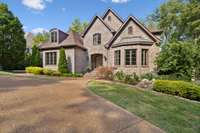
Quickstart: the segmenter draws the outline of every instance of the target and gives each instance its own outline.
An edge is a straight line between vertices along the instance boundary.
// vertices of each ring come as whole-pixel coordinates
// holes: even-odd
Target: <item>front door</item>
[[[92,69],[94,69],[103,65],[103,56],[100,54],[95,54],[94,56],[93,54],[91,59],[92,65]]]

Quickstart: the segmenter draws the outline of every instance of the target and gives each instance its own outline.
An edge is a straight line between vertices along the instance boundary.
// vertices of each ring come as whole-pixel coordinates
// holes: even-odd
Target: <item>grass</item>
[[[6,75],[13,75],[13,73],[4,71],[0,71],[0,76],[3,75],[3,76]]]
[[[181,99],[176,97],[162,94],[159,94],[152,91],[147,91],[134,88],[131,87],[127,85],[116,83],[107,83],[99,81],[93,81],[89,83],[89,89],[95,93],[96,94],[103,97],[108,100],[137,115],[169,133],[200,133],[200,103]]]

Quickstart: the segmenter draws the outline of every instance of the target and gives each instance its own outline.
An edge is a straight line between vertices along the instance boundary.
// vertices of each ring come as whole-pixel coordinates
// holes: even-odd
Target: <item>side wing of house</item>
[[[116,34],[110,42],[109,47],[109,65],[116,68],[118,70],[122,70],[130,74],[134,72],[139,75],[149,72],[153,71],[156,67],[154,63],[156,57],[160,50],[158,44],[157,44],[159,40],[150,32],[134,18],[130,17],[127,21]]]

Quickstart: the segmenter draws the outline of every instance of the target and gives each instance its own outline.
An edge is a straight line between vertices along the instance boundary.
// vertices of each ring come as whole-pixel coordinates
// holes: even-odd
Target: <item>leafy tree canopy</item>
[[[173,40],[192,40],[196,41],[196,42],[200,40],[200,1],[198,0],[168,0],[168,1],[160,6],[153,14],[148,17],[148,20],[158,24],[159,27],[164,30],[164,32],[165,38],[167,42]]]
[[[22,25],[17,17],[14,16],[10,10],[9,10],[7,5],[2,3],[0,3],[0,64],[3,68],[4,69],[10,70],[11,69],[20,69],[23,67],[24,59],[25,55],[26,43],[24,36],[24,32],[22,26]]]
[[[35,45],[39,45],[40,44],[47,41],[48,40],[50,36],[48,32],[44,32],[42,33],[38,33],[38,34],[34,36],[33,41]]]
[[[81,22],[80,19],[75,19],[72,24],[70,28],[71,30],[75,32],[82,33],[88,25],[88,22]]]
[[[163,45],[162,50],[162,51],[156,61],[157,65],[158,65],[159,71],[160,74],[169,75],[174,74],[178,77],[182,77],[187,76],[190,80],[192,76],[192,71],[195,65],[194,62],[195,61],[194,54],[195,50],[193,46],[192,46],[190,42],[184,42],[178,41],[180,42],[174,42],[166,44],[168,45]]]

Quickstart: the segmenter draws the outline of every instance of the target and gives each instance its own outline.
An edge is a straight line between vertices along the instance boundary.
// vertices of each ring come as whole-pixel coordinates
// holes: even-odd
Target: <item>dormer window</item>
[[[56,43],[57,41],[57,31],[52,31],[51,34],[51,41],[52,43]]]
[[[129,27],[128,28],[128,34],[131,35],[133,34],[133,27],[131,26]]]
[[[100,45],[101,43],[101,34],[99,33],[95,33],[93,36],[93,45]]]
[[[108,16],[108,21],[111,21],[111,16]]]

